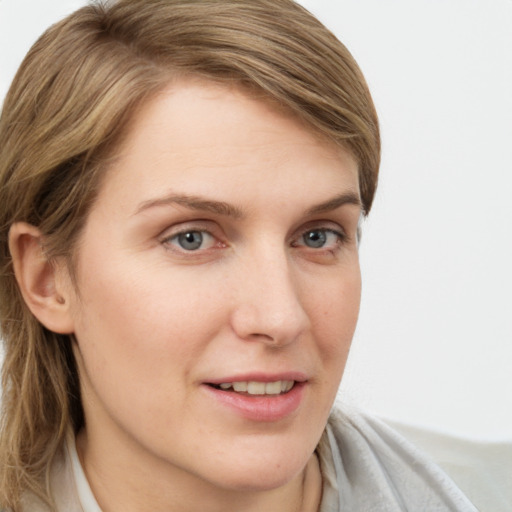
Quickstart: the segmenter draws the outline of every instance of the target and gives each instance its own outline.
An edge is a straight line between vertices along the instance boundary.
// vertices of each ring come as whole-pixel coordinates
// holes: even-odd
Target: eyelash
[[[210,230],[200,226],[191,226],[163,238],[160,242],[171,250],[188,256],[198,256],[206,251],[227,247],[228,245],[218,239]],[[349,238],[344,231],[325,227],[312,227],[304,230],[296,237],[293,240],[290,245],[295,248],[303,247],[310,250],[316,254],[327,252],[334,255],[338,249],[349,242]],[[203,244],[205,236],[212,239],[212,245],[206,248],[198,247],[195,249],[187,249],[182,246],[180,248],[179,238],[188,235],[197,234],[201,235],[200,243]],[[306,236],[313,233],[319,233],[326,236],[326,244],[319,247],[311,247],[306,244]],[[335,240],[328,248],[327,243],[330,235],[335,236]],[[191,243],[195,242],[192,239]]]
[[[215,241],[215,236],[211,234],[208,230],[200,229],[188,229],[183,231],[182,231],[172,235],[173,236],[167,237],[164,241],[164,243],[171,243],[175,240],[179,240],[180,237],[184,237],[188,235],[196,234],[197,233],[201,235],[201,242],[203,242],[205,233],[207,236],[207,238],[211,238]],[[186,253],[190,253],[198,251],[201,249],[200,247],[196,249],[187,249],[182,246],[180,250],[184,251]],[[225,248],[225,243],[221,245]],[[194,241],[190,242],[193,243]],[[208,249],[203,250],[209,250]]]
[[[292,243],[292,247],[304,246],[316,251],[317,250],[322,250],[334,251],[348,241],[348,236],[342,231],[329,228],[322,227],[314,228],[310,228],[302,232],[302,233],[297,240],[301,240],[305,243],[301,244],[296,241]],[[334,247],[328,248],[326,246],[327,244],[320,247],[311,247],[306,245],[306,241],[305,237],[309,234],[314,233],[321,233],[322,235],[326,235],[326,241],[329,235],[333,235],[336,239],[334,243]]]

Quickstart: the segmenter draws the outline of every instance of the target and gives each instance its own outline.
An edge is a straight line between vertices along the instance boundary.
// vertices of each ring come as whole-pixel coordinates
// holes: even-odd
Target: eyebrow
[[[180,205],[192,210],[208,212],[238,219],[244,218],[244,212],[239,208],[227,202],[206,199],[199,196],[182,194],[172,194],[162,198],[154,199],[142,202],[135,211],[135,215],[154,207],[173,205]],[[351,192],[346,192],[314,206],[307,211],[307,215],[312,215],[324,213],[334,210],[346,204],[350,204],[362,209],[362,204],[358,194]]]
[[[134,213],[137,214],[150,208],[154,207],[170,205],[180,205],[192,210],[208,212],[230,217],[237,219],[244,217],[242,210],[233,205],[225,202],[206,199],[198,196],[179,194],[173,194],[165,197],[151,200],[141,203]]]
[[[308,215],[311,215],[325,213],[335,210],[340,207],[348,204],[356,206],[362,210],[363,208],[361,200],[357,194],[352,192],[346,192],[330,199],[326,201],[314,206],[307,211]]]

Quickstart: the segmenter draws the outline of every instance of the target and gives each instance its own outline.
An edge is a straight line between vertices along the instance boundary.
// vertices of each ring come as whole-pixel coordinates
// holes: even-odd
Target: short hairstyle
[[[82,8],[47,30],[30,50],[17,73],[4,102],[0,123],[0,322],[5,354],[2,378],[3,400],[0,440],[0,506],[18,510],[21,493],[31,491],[50,504],[49,474],[52,463],[70,426],[77,431],[84,423],[77,372],[72,350],[73,336],[56,334],[44,328],[28,310],[16,282],[8,246],[8,231],[13,222],[24,221],[38,227],[44,236],[44,250],[49,260],[61,256],[72,262],[72,254],[113,150],[117,147],[135,111],[179,75],[192,75],[215,81],[239,84],[289,111],[322,136],[349,151],[358,162],[360,191],[365,214],[370,211],[376,187],[380,157],[380,139],[376,112],[363,75],[345,46],[312,15],[292,0],[123,0],[108,2],[96,1]]]

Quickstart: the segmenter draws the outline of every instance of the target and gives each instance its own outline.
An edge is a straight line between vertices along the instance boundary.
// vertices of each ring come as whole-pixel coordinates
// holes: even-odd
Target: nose
[[[250,341],[259,341],[271,346],[277,347],[286,345],[298,339],[309,328],[310,320],[301,300],[301,289],[300,270],[293,268],[285,254],[277,255],[275,253],[253,259],[245,264],[242,273],[238,276],[235,297],[235,306],[232,312],[231,324],[233,329],[239,338]]]

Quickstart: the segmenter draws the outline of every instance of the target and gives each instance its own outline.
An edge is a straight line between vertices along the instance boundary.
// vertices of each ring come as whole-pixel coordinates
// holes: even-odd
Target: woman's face
[[[76,273],[78,294],[70,299],[86,422],[82,445],[85,467],[113,463],[144,478],[181,477],[203,481],[225,489],[272,489],[289,481],[304,468],[321,435],[340,382],[357,319],[360,294],[360,276],[356,235],[360,211],[357,165],[350,155],[322,140],[296,119],[237,89],[196,81],[185,81],[168,88],[139,111],[118,156],[107,173],[80,240]]]

